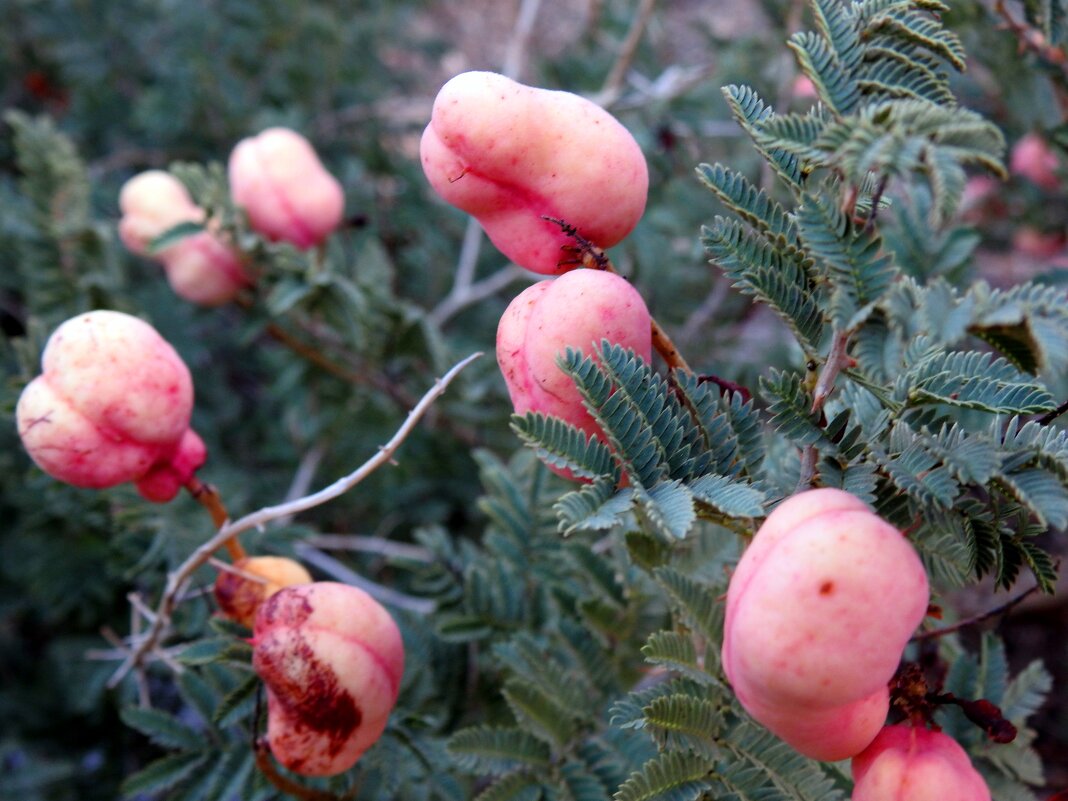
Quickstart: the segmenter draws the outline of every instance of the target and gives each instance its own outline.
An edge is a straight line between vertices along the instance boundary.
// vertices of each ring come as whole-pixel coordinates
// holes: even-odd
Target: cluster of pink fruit
[[[989,801],[991,794],[959,745],[943,734],[908,726],[885,726],[890,704],[889,686],[907,642],[928,611],[929,593],[925,570],[908,540],[854,496],[836,489],[817,489],[788,498],[767,518],[736,568],[728,590],[723,651],[723,667],[742,705],[757,720],[805,755],[822,760],[854,759],[855,801],[915,801],[939,797]],[[586,351],[603,338],[629,348],[647,361],[651,356],[651,316],[632,285],[612,273],[573,269],[575,260],[565,258],[573,244],[557,221],[563,220],[598,249],[616,244],[634,228],[644,208],[649,179],[644,157],[630,134],[602,109],[575,95],[526,87],[496,74],[476,72],[453,77],[438,94],[422,143],[422,162],[430,183],[443,198],[477,218],[494,244],[516,263],[540,273],[566,273],[559,278],[535,284],[513,299],[498,327],[497,355],[516,413],[535,411],[558,417],[593,435],[599,430],[574,386],[555,362],[566,347]]]
[[[133,253],[159,260],[174,291],[191,302],[212,307],[229,302],[253,280],[241,254],[219,235],[213,224],[193,201],[183,184],[167,172],[155,170],[136,175],[123,187],[119,200],[123,217],[118,227],[122,240]],[[345,198],[340,183],[325,170],[310,143],[298,133],[284,128],[273,128],[238,143],[229,158],[228,173],[233,204],[244,209],[252,228],[272,241],[286,241],[303,250],[319,244],[341,223]],[[205,230],[151,253],[153,241],[159,236],[182,223],[204,224]]]
[[[243,557],[218,575],[215,592],[222,613],[253,628],[253,666],[266,684],[268,699],[268,743],[274,756],[288,768],[311,777],[345,772],[382,733],[398,694],[405,656],[399,630],[385,609],[361,589],[331,582],[315,582],[301,564],[278,556]],[[31,457],[48,475],[81,488],[105,488],[132,481],[145,499],[168,502],[184,487],[193,490],[208,451],[191,426],[193,383],[189,370],[175,350],[149,323],[116,311],[92,311],[64,322],[50,337],[42,358],[42,374],[26,385],[15,411],[20,436]],[[234,203],[244,209],[252,226],[268,238],[306,248],[317,244],[340,223],[344,198],[339,183],[323,169],[310,144],[292,131],[273,129],[239,144],[230,158],[229,173]],[[228,301],[251,280],[239,254],[215,232],[209,220],[205,230],[155,252],[177,294],[210,306]],[[136,176],[122,189],[120,234],[130,250],[146,256],[152,241],[181,222],[207,222],[180,183],[167,173],[155,171]]]
[[[495,73],[471,72],[455,76],[440,90],[421,143],[422,164],[430,184],[445,200],[476,217],[493,243],[514,262],[539,274],[564,275],[532,285],[515,298],[502,316],[497,333],[497,357],[516,413],[536,412],[559,417],[591,435],[600,432],[573,383],[555,362],[567,347],[586,352],[603,338],[632,350],[648,362],[652,351],[650,314],[641,296],[623,277],[598,270],[575,270],[579,263],[571,254],[574,243],[558,221],[564,221],[601,249],[617,244],[635,227],[645,208],[649,178],[646,162],[638,143],[618,121],[596,104],[570,93],[527,87]]]

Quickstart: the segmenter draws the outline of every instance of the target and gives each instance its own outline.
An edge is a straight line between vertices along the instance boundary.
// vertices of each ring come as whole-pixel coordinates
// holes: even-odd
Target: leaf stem
[[[835,328],[829,353],[818,375],[813,392],[813,399],[810,411],[814,414],[820,413],[827,399],[833,390],[838,374],[844,369],[854,365],[854,361],[848,354],[847,350],[851,333],[849,330],[841,331]],[[817,450],[814,444],[806,447],[802,453],[800,474],[796,492],[810,488],[816,473]]]

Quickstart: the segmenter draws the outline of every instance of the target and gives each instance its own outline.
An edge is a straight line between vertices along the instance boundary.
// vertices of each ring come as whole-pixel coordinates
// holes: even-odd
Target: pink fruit
[[[240,559],[233,564],[234,571],[220,570],[214,586],[214,593],[222,613],[226,616],[251,627],[259,607],[263,602],[284,587],[312,583],[312,577],[301,564],[289,558],[274,556],[257,556]]]
[[[303,250],[317,245],[339,226],[344,208],[344,195],[341,185],[323,166],[311,144],[300,134],[286,128],[271,128],[254,137],[244,139],[234,148],[229,161],[229,179],[234,203],[245,209],[252,227],[273,241],[288,241]]]
[[[537,412],[558,417],[590,434],[599,433],[600,429],[585,408],[580,395],[571,378],[560,369],[555,360],[569,347],[589,354],[604,339],[630,349],[647,361],[651,360],[651,318],[642,298],[629,282],[617,275],[595,270],[583,269],[532,285],[515,298],[502,316],[497,332],[497,357],[516,413]]]
[[[318,582],[281,589],[261,605],[255,621],[253,643],[253,667],[267,685],[268,711],[267,741],[275,758],[288,769],[307,776],[329,776],[348,770],[381,735],[397,698],[404,665],[403,643],[396,625],[384,608],[362,590],[340,583]]]
[[[811,79],[807,76],[802,74],[795,77],[791,86],[791,93],[796,99],[806,100],[815,99],[819,96],[817,90]]]
[[[194,204],[185,187],[169,173],[155,170],[139,174],[125,183],[119,201],[123,216],[119,224],[120,237],[131,252],[158,260],[162,263],[171,287],[180,296],[199,305],[214,306],[229,302],[249,281],[238,253],[224,243],[212,232],[206,231],[187,237],[154,254],[149,254],[148,247],[154,239],[182,222],[203,223],[205,215],[203,210]]]
[[[958,743],[944,733],[903,725],[884,727],[873,742],[851,762],[855,786],[851,801],[990,801],[991,794],[983,778],[973,767],[967,754]]]
[[[42,358],[43,372],[23,390],[15,412],[20,436],[31,457],[48,475],[79,487],[104,488],[133,480],[144,497],[160,503],[171,499],[205,461],[206,452],[202,441],[189,427],[194,391],[189,371],[173,348],[148,323],[115,311],[93,311],[65,321],[50,337]]]
[[[1014,174],[1021,175],[1045,190],[1054,191],[1059,188],[1060,182],[1057,172],[1060,160],[1042,136],[1033,132],[1019,139],[1012,150],[1010,160],[1010,171]]]
[[[751,715],[802,753],[820,759],[838,760],[855,754],[874,738],[884,721],[888,707],[887,683],[895,672],[906,643],[926,613],[929,597],[926,573],[916,553],[900,532],[876,516],[858,498],[837,489],[817,489],[797,494],[780,505],[766,520],[740,561],[728,588],[722,662],[739,700]]]
[[[648,186],[648,169],[640,148],[628,131],[608,113],[590,101],[570,93],[528,87],[492,72],[467,72],[450,79],[439,92],[421,142],[422,165],[431,185],[443,199],[476,217],[499,250],[521,266],[542,274],[560,274],[575,266],[559,264],[569,257],[560,248],[571,243],[558,226],[541,218],[547,216],[564,220],[595,245],[606,248],[618,243],[635,227],[644,210]]]

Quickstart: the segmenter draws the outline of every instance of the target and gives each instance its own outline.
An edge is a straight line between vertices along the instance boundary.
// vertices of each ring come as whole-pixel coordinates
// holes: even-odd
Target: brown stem
[[[964,619],[950,626],[920,633],[913,637],[912,641],[923,641],[941,637],[979,623],[996,616],[1006,613],[1039,589],[1037,584],[1019,595],[992,609],[974,616]]]
[[[255,760],[257,767],[270,782],[282,792],[307,801],[340,801],[339,796],[328,792],[306,787],[281,774],[275,766],[265,739],[261,738],[256,740],[254,748]]]
[[[1068,411],[1068,400],[1065,400],[1056,408],[1036,420],[1041,425],[1045,426],[1050,424],[1061,415]]]
[[[192,476],[185,486],[195,500],[209,511],[216,529],[222,528],[229,518],[227,511],[217,490],[212,485],[203,483],[196,476]],[[235,536],[227,540],[224,544],[233,562],[246,558],[247,554]]]
[[[1057,71],[1055,86],[1058,102],[1064,112],[1068,114],[1068,56],[1062,47],[1051,45],[1041,32],[1015,19],[1009,11],[1004,0],[995,0],[993,10],[1003,21],[1004,27],[1011,31],[1018,41],[1020,51],[1029,51]]]
[[[581,235],[575,227],[560,219],[547,216],[542,216],[545,220],[559,226],[565,235],[574,240],[576,245],[563,247],[575,257],[560,264],[572,264],[591,269],[618,274],[604,250],[600,248]],[[656,319],[651,317],[651,327],[652,345],[671,369],[677,369],[692,373],[693,371],[670,337]]]

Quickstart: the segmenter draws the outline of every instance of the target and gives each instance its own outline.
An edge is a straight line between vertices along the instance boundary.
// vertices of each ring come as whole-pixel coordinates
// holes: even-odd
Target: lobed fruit
[[[982,777],[972,765],[967,754],[956,741],[944,733],[903,725],[884,727],[872,743],[852,760],[852,771],[855,784],[852,801],[987,801],[991,800],[990,791]]]
[[[571,243],[560,227],[541,218],[547,216],[566,221],[590,242],[605,249],[622,240],[636,225],[644,210],[648,187],[648,169],[640,147],[628,131],[611,115],[592,102],[571,93],[528,87],[491,72],[467,72],[448,80],[435,99],[431,120],[424,132],[420,149],[424,172],[435,191],[448,202],[475,216],[497,248],[520,266],[542,274],[559,274],[574,266],[562,264],[561,248]]]
[[[1023,176],[1039,187],[1048,191],[1056,191],[1061,183],[1058,174],[1059,160],[1056,154],[1042,136],[1033,132],[1027,134],[1017,141],[1012,149],[1010,157],[1010,172]]]
[[[404,664],[403,646],[398,628],[386,610],[365,592],[351,586],[328,581],[283,588],[262,603],[255,620],[253,644],[253,667],[266,684],[268,704],[267,740],[274,756],[284,767],[306,776],[330,776],[348,770],[381,735],[398,695]]]
[[[254,137],[243,139],[234,149],[229,160],[228,171],[233,202],[245,210],[252,227],[273,241],[288,241],[303,250],[317,245],[339,226],[344,208],[344,195],[341,185],[323,166],[311,144],[300,134],[285,128],[270,128]]]
[[[224,615],[247,626],[252,627],[259,605],[284,587],[312,583],[312,577],[300,563],[286,557],[270,556],[257,556],[240,559],[233,564],[234,571],[220,570],[214,586],[214,594],[221,610]]]
[[[737,566],[728,588],[722,663],[740,702],[752,716],[802,753],[817,759],[838,760],[858,753],[875,737],[886,718],[889,700],[887,684],[895,672],[908,639],[925,615],[929,598],[927,576],[916,553],[899,531],[872,513],[859,499],[839,489],[817,489],[797,494],[780,505],[765,521]]]
[[[507,308],[500,321],[497,334],[497,357],[516,413],[537,412],[558,417],[592,435],[601,431],[584,406],[578,390],[568,375],[559,368],[556,361],[568,347],[588,353],[604,339],[630,349],[647,361],[651,360],[651,318],[642,298],[629,282],[615,274],[584,269],[532,285],[517,296]]]
[[[137,318],[115,311],[92,311],[66,321],[50,336],[42,357],[42,374],[26,385],[15,408],[19,434],[32,459],[50,476],[79,487],[104,488],[133,480],[142,496],[160,503],[171,499],[205,461],[206,451],[200,438],[189,427],[194,396],[190,372],[176,352],[150,325]]]
[[[153,255],[148,252],[149,245],[157,237],[182,222],[204,222],[204,210],[194,204],[185,187],[169,173],[153,170],[138,175],[128,181],[121,191],[119,201],[123,216],[119,224],[120,237],[129,250],[138,255],[154,258],[162,263],[171,287],[180,296],[199,305],[214,306],[230,302],[249,281],[238,253],[209,230],[182,239]]]

